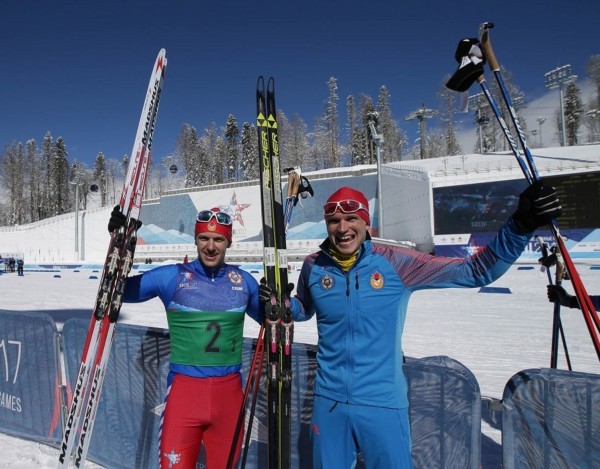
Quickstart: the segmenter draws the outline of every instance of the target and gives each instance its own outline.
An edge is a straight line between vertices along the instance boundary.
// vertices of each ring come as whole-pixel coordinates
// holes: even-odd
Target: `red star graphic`
[[[252,204],[238,204],[236,194],[234,191],[230,204],[230,208],[231,207],[235,210],[232,219],[239,222],[241,226],[244,226],[244,221],[241,212],[250,206]]]

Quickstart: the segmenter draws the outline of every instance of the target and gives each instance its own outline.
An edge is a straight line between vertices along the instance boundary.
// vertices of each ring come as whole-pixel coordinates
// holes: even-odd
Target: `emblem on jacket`
[[[333,287],[334,283],[334,279],[333,278],[326,274],[321,279],[320,283],[322,288],[327,290]]]
[[[237,285],[241,283],[242,282],[242,278],[240,274],[239,273],[234,271],[230,271],[228,274],[228,277],[232,284]]]
[[[194,279],[194,274],[191,272],[185,272],[183,275],[183,281],[178,284],[178,288],[196,288],[197,284],[197,282],[193,281]]]
[[[376,272],[372,274],[370,281],[372,288],[377,289],[381,289],[384,285],[384,279],[381,273],[380,272]]]

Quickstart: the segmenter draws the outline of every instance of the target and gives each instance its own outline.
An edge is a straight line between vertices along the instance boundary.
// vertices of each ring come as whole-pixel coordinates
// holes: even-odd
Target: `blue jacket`
[[[402,409],[408,407],[406,382],[403,372],[402,334],[405,322],[408,301],[412,293],[418,290],[451,287],[479,287],[491,283],[505,273],[522,252],[530,239],[530,234],[520,234],[511,219],[487,246],[469,258],[459,259],[436,257],[409,249],[384,246],[368,240],[363,243],[355,263],[348,272],[344,272],[328,252],[328,240],[321,245],[322,250],[305,258],[298,282],[296,297],[292,299],[292,310],[295,320],[305,321],[316,314],[318,331],[317,377],[314,390],[315,394],[344,403]]]
[[[129,278],[126,284],[124,302],[142,302],[158,296],[165,307],[169,326],[171,350],[170,359],[170,368],[172,372],[198,377],[209,377],[224,376],[241,370],[244,315],[247,313],[258,322],[262,324],[263,316],[259,308],[257,282],[251,275],[235,266],[224,264],[218,269],[205,268],[197,259],[191,263],[168,265],[155,268],[140,275]]]

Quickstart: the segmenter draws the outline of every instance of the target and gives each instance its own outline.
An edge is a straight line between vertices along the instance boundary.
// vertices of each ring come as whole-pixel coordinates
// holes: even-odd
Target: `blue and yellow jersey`
[[[297,287],[297,296],[292,299],[292,312],[297,321],[306,320],[316,314],[318,331],[317,375],[315,385],[315,394],[340,402],[400,409],[408,407],[406,382],[402,369],[403,362],[402,337],[409,298],[413,292],[420,290],[453,287],[477,287],[487,285],[501,276],[520,255],[529,242],[530,234],[519,233],[511,219],[488,245],[468,259],[456,259],[437,257],[412,250],[385,246],[367,240],[362,246],[355,263],[346,272],[329,253],[327,241],[322,246],[321,251],[306,258],[303,265]]]

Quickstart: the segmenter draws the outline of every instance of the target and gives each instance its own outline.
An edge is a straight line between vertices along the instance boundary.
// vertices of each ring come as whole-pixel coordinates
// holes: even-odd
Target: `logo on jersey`
[[[321,278],[320,282],[321,288],[326,290],[331,289],[334,285],[334,279],[330,276],[326,274]]]
[[[231,283],[235,285],[239,285],[242,281],[242,277],[238,272],[234,271],[230,271],[228,274],[228,277]]]
[[[376,272],[372,274],[370,281],[371,287],[375,289],[381,289],[384,285],[384,279],[381,273],[380,272]]]
[[[175,453],[175,449],[172,449],[170,453],[163,452],[163,456],[167,458],[169,462],[169,466],[167,467],[171,468],[179,463],[181,459],[181,455],[179,453]]]
[[[191,272],[185,272],[183,276],[183,280],[182,282],[178,284],[178,288],[196,288],[198,282],[192,281],[194,278],[194,274]]]

